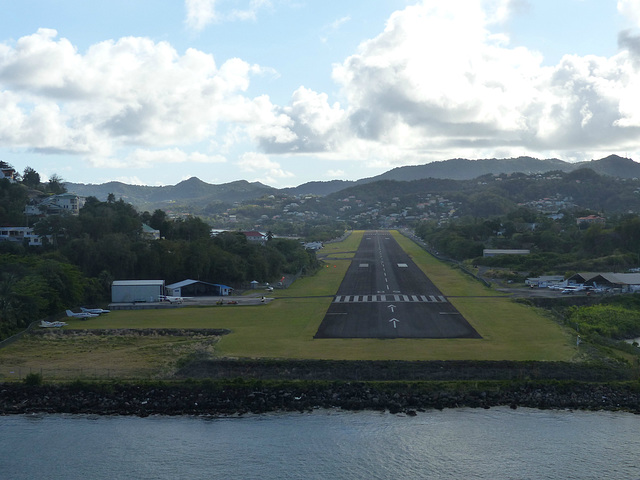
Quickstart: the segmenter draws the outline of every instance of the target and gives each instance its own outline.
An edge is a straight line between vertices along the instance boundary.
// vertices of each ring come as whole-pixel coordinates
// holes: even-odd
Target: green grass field
[[[59,369],[91,365],[134,376],[138,375],[149,376],[167,371],[178,358],[199,352],[221,357],[368,360],[546,360],[570,361],[578,357],[572,338],[558,325],[538,311],[518,303],[484,286],[469,276],[435,259],[410,240],[394,231],[395,238],[451,302],[484,338],[477,339],[313,339],[314,335],[343,278],[363,233],[355,231],[344,242],[326,245],[320,252],[325,264],[317,274],[299,279],[289,289],[272,292],[276,299],[267,305],[239,306],[186,307],[177,309],[118,311],[87,321],[69,321],[69,328],[185,328],[224,328],[233,331],[214,344],[199,339],[151,337],[137,337],[125,346],[110,342],[108,337],[100,341],[81,339],[73,343],[65,339],[43,339],[28,337],[0,351],[0,377],[7,368],[17,366],[32,369],[55,366]]]

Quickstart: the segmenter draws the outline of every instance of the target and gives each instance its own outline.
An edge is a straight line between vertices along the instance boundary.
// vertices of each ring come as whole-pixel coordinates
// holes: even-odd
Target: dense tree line
[[[315,268],[315,255],[308,252],[296,241],[274,238],[262,245],[251,244],[242,232],[227,232],[212,238],[210,226],[197,217],[172,220],[163,211],[157,210],[152,214],[147,213],[138,214],[133,207],[121,200],[102,202],[90,197],[78,217],[63,217],[65,227],[56,231],[61,240],[58,247],[62,254],[81,269],[86,276],[125,279],[161,278],[170,283],[188,278],[227,284],[238,287],[253,280],[263,282],[273,280],[282,274]],[[143,222],[160,231],[161,239],[151,241],[142,232]],[[64,233],[74,231],[71,236]]]
[[[630,214],[613,216],[607,219],[606,224],[577,224],[576,218],[593,212],[586,211],[566,212],[561,220],[553,220],[532,210],[522,207],[505,215],[489,218],[465,217],[456,222],[440,225],[435,222],[421,222],[416,228],[416,233],[441,254],[460,261],[467,260],[479,265],[509,268],[534,274],[554,273],[563,274],[570,271],[623,271],[628,268],[640,266],[640,217]],[[483,248],[518,249],[529,249],[532,254],[524,256],[502,256],[482,258]]]
[[[79,269],[57,254],[52,252],[43,255],[0,253],[0,339],[35,320],[59,313],[81,302],[91,303],[103,301],[105,285],[100,285],[99,280],[85,277]]]

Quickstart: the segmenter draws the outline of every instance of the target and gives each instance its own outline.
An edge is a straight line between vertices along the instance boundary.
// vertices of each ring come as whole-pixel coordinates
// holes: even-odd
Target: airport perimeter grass
[[[222,357],[366,360],[546,360],[569,361],[577,358],[577,351],[571,338],[554,322],[535,309],[517,303],[431,256],[412,241],[394,231],[395,238],[443,293],[480,334],[482,339],[313,339],[364,233],[355,231],[344,242],[326,245],[321,254],[325,263],[317,274],[299,279],[289,289],[273,291],[274,300],[266,305],[244,306],[231,305],[155,310],[116,311],[88,321],[71,320],[68,328],[184,328],[223,328],[233,331],[216,343],[204,345],[200,341],[147,339],[139,338],[139,349],[117,350],[107,342],[86,347],[61,346],[53,340],[22,340],[0,351],[0,369],[19,356],[22,366],[37,369],[44,362],[61,366],[96,365],[116,371],[128,368],[129,356],[140,372],[165,371],[179,358],[199,352]],[[148,358],[145,364],[144,350]]]

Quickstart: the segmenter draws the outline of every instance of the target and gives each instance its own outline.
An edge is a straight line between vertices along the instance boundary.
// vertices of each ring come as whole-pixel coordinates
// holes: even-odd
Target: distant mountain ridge
[[[98,185],[88,184],[64,183],[68,191],[83,196],[93,196],[102,201],[106,200],[109,194],[113,193],[117,199],[122,199],[140,209],[151,210],[175,203],[182,205],[215,203],[219,202],[228,203],[240,202],[246,200],[277,192],[278,190],[260,183],[241,180],[219,185],[209,184],[200,180],[196,176],[172,186],[149,186],[131,185],[119,182],[110,182]]]
[[[176,204],[183,206],[241,202],[271,194],[303,195],[308,194],[324,196],[352,187],[384,180],[403,181],[410,181],[428,178],[459,180],[469,180],[488,174],[509,174],[514,173],[539,174],[554,171],[570,172],[583,168],[588,168],[599,174],[622,178],[640,178],[640,163],[615,155],[611,155],[602,159],[583,162],[573,163],[553,158],[543,160],[525,156],[506,159],[489,159],[471,160],[459,158],[429,163],[423,165],[398,167],[376,176],[353,181],[336,180],[324,182],[320,181],[308,182],[292,188],[277,189],[258,182],[250,182],[243,180],[217,185],[209,184],[194,177],[172,186],[157,187],[130,185],[119,182],[110,182],[98,185],[69,183],[65,184],[69,192],[84,196],[94,196],[103,202],[110,193],[142,210],[150,210]]]

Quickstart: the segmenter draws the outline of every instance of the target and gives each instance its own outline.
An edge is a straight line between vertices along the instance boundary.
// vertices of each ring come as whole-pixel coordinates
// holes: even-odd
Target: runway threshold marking
[[[393,295],[378,294],[380,295],[336,295],[332,303],[367,303],[394,302],[417,303],[448,303],[447,298],[440,296],[410,295],[395,294]]]

